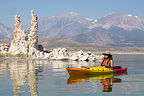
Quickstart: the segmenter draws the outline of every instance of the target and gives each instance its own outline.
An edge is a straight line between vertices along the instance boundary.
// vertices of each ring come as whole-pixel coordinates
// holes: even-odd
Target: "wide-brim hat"
[[[105,51],[107,52],[101,53],[104,55],[111,55],[110,51]]]

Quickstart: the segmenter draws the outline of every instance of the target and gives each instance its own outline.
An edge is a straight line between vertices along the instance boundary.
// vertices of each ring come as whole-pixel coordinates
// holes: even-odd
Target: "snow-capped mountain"
[[[131,14],[125,15],[117,13],[112,13],[110,14],[109,14],[103,17],[98,19],[96,24],[92,25],[91,28],[97,27],[101,27],[105,29],[108,29],[112,27],[118,27],[122,28],[126,30],[136,30],[134,29],[144,30],[144,18],[141,18],[137,16],[129,15]]]
[[[44,36],[59,37],[73,40],[78,41],[82,43],[93,43],[99,45],[119,46],[144,46],[144,18],[128,14],[124,14],[116,13],[114,12],[104,16],[104,17],[93,19],[86,18],[77,13],[73,12],[68,12],[63,14],[55,16],[42,18],[39,19],[39,36]],[[12,34],[10,31],[8,32],[6,29],[5,33],[2,34],[1,38],[4,37],[8,37],[10,36],[9,33],[10,32]],[[30,30],[29,29],[29,25],[25,26],[26,31]],[[0,27],[0,31],[1,33],[5,31],[2,31],[4,27]]]

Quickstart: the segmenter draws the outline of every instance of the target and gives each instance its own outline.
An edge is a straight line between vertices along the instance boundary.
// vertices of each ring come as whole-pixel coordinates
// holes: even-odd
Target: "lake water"
[[[99,96],[103,95],[110,96],[143,96],[144,94],[144,55],[114,55],[114,59],[115,65],[120,65],[128,68],[127,75],[115,76],[98,77],[80,78],[69,78],[69,75],[66,69],[66,67],[70,66],[71,67],[92,66],[98,65],[99,61],[95,62],[78,62],[58,61],[36,60],[16,59],[0,58],[0,96],[53,96]],[[104,82],[108,82],[111,86],[106,86]]]

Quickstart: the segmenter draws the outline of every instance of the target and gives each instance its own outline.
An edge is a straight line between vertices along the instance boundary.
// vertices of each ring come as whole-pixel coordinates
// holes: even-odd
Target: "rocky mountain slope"
[[[112,13],[100,18],[96,19],[95,20],[86,18],[77,13],[73,12],[70,12],[51,17],[41,18],[39,20],[39,36],[42,36],[57,37],[69,39],[83,43],[87,43],[99,45],[118,46],[138,47],[144,47],[144,18],[142,18],[128,14]],[[0,27],[0,37],[2,38],[7,37],[11,37],[11,31],[9,31],[6,27],[5,30],[5,34],[3,33],[4,27]],[[25,27],[26,31],[29,31],[29,25],[28,25],[26,26]]]
[[[111,13],[101,18],[97,19],[97,21],[94,25],[90,26],[90,28],[99,27],[106,29],[108,29],[112,27],[118,27],[128,31],[135,30],[144,30],[144,18],[141,18],[137,16],[129,15],[131,14],[125,15],[127,14],[113,13],[115,12]]]
[[[8,27],[0,23],[0,40],[1,38],[12,37],[12,28],[8,28]]]

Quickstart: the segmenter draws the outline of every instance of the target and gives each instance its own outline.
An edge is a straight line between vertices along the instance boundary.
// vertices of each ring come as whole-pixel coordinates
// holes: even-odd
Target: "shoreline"
[[[111,52],[111,54],[116,55],[121,54],[119,55],[123,55],[136,54],[143,55],[144,53],[143,51],[143,53],[135,52],[125,52],[127,53],[123,52]],[[99,55],[103,53],[104,52],[95,52],[95,54],[99,54]]]
[[[40,58],[35,58],[27,55],[21,54],[13,54],[7,53],[5,54],[0,52],[0,58],[7,58],[5,57],[12,58],[17,58],[30,59],[37,59],[48,60],[50,59],[46,59],[42,58],[44,59]],[[125,52],[127,53],[123,52],[111,52],[112,55],[144,55],[144,51],[143,53],[137,52]],[[103,52],[92,52],[93,54],[98,55],[102,55]],[[78,52],[76,51],[72,51],[74,52],[69,52],[71,53]]]

